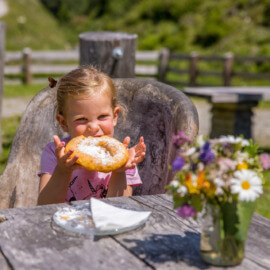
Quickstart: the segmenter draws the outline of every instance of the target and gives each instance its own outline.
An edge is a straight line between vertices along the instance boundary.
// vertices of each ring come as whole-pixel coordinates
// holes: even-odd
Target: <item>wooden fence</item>
[[[136,51],[136,60],[135,73],[137,77],[146,77],[158,80],[176,86],[199,86],[204,85],[198,81],[200,78],[207,77],[219,78],[219,82],[214,85],[230,86],[232,83],[232,79],[236,78],[261,80],[270,85],[270,80],[270,57],[239,57],[229,53],[222,56],[202,56],[195,52],[189,54],[183,54],[171,52],[165,48],[159,51]],[[32,51],[29,49],[25,49],[21,52],[6,52],[5,57],[5,67],[4,71],[5,77],[5,83],[15,83],[22,82],[26,84],[44,82],[48,76],[53,76],[57,77],[77,67],[79,60],[79,53],[77,50],[69,51]],[[235,67],[248,62],[255,66],[259,64],[267,64],[269,67],[266,72],[255,72],[235,70]],[[207,68],[199,66],[203,62],[208,64]],[[214,63],[214,70],[208,68]],[[219,64],[218,69],[215,65]]]

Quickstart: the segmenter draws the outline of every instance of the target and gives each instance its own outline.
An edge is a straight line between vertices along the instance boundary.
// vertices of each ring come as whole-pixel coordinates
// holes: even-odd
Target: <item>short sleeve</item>
[[[134,169],[126,170],[126,175],[127,185],[134,186],[143,184],[142,183],[140,176],[138,172],[137,165]]]
[[[57,159],[55,153],[55,143],[53,142],[51,142],[47,144],[42,152],[41,157],[40,166],[40,170],[38,173],[39,178],[42,174],[48,174],[52,175],[57,164]],[[71,137],[67,137],[65,138],[61,138],[61,141],[65,142],[66,145],[71,139]]]
[[[40,171],[38,173],[39,178],[42,174],[48,174],[52,175],[56,166],[57,162],[57,159],[55,153],[55,146],[53,142],[46,145],[41,155],[40,167]]]

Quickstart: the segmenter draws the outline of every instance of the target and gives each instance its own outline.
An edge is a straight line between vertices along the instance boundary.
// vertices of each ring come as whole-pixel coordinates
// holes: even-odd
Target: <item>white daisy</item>
[[[216,177],[218,178],[213,179],[215,180],[213,181],[216,187],[215,195],[222,195],[224,192],[223,188],[225,184],[223,179]]]
[[[177,188],[179,186],[179,182],[176,180],[172,180],[170,184],[170,186]]]
[[[200,134],[199,136],[198,134],[196,141],[197,139],[197,143],[199,147],[202,147],[203,146],[205,142],[204,138],[202,134]]]
[[[182,196],[180,197],[184,197],[187,193],[188,191],[186,186],[182,185],[177,189],[177,192]]]
[[[196,187],[197,185],[197,180],[198,176],[194,174],[191,174],[191,181],[192,185]]]
[[[198,170],[201,171],[204,169],[205,165],[201,162],[199,162],[198,165]]]
[[[243,162],[248,160],[249,156],[248,158],[248,153],[246,152],[237,151],[236,154],[236,159],[237,163],[243,163]]]
[[[189,156],[195,153],[196,152],[196,148],[194,147],[189,148],[188,150],[183,153],[183,156]]]
[[[259,197],[263,192],[262,186],[262,182],[261,180],[255,172],[250,170],[242,170],[234,172],[234,176],[236,178],[232,178],[230,182],[231,182],[231,192],[234,194],[238,194],[240,202],[241,201],[255,201],[255,199]]]
[[[235,137],[231,135],[227,135],[229,136],[222,136],[219,138],[219,142],[222,143],[227,143],[236,144],[241,143],[242,147],[246,146],[250,145],[249,144],[248,140],[246,140],[240,137]]]

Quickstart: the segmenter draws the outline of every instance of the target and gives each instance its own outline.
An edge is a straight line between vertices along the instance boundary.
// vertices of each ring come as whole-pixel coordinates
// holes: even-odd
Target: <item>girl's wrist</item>
[[[62,167],[58,165],[56,165],[54,172],[62,177],[64,177],[68,179],[72,176],[72,173],[73,171]]]
[[[112,171],[112,175],[118,175],[116,176],[125,175],[125,170],[121,171],[123,170],[114,170],[116,171]]]

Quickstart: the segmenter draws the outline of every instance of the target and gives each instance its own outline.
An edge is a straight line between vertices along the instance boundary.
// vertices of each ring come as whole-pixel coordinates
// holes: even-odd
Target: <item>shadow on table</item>
[[[200,257],[200,234],[192,232],[186,232],[184,237],[174,234],[155,234],[142,240],[134,239],[123,239],[124,242],[129,243],[133,243],[136,245],[133,247],[129,247],[129,250],[133,252],[137,255],[141,257],[146,261],[156,263],[163,263],[171,261],[176,263],[181,261],[191,266],[195,266],[200,269],[207,269],[209,266],[202,261]]]

